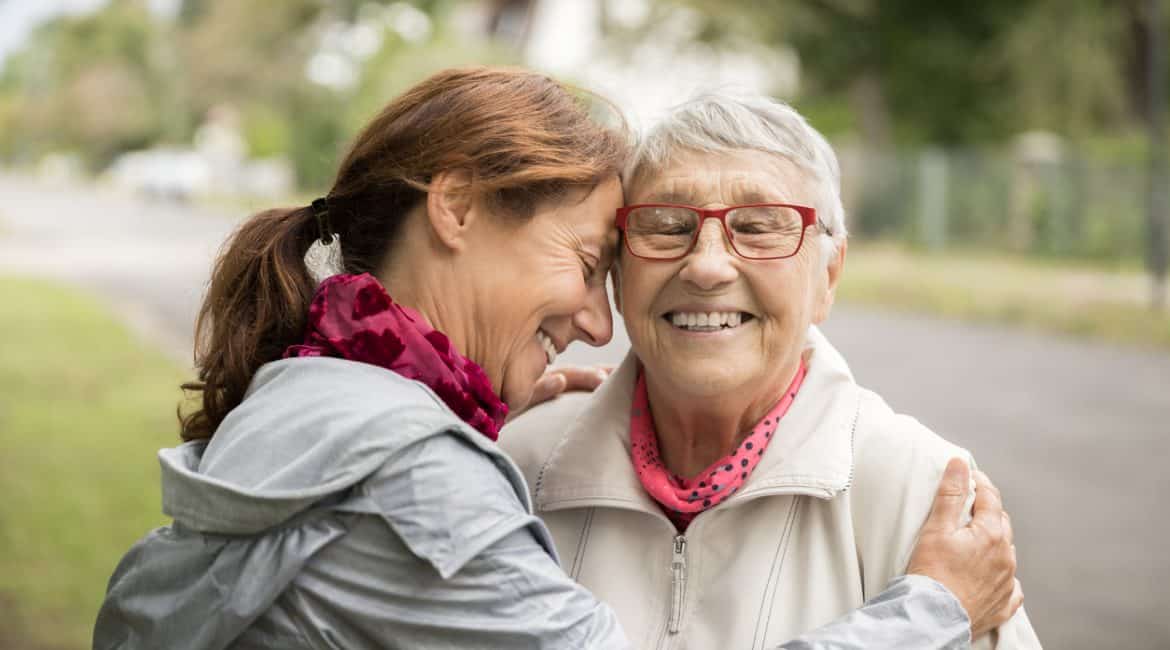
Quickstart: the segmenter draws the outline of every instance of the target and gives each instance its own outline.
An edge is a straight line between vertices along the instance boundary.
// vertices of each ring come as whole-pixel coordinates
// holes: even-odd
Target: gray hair
[[[764,96],[705,93],[675,107],[636,144],[623,174],[623,182],[628,185],[665,168],[673,156],[684,151],[717,154],[748,150],[759,151],[780,156],[812,174],[816,182],[816,211],[827,236],[822,239],[826,265],[833,259],[847,235],[844,212],[840,194],[840,170],[836,155],[825,138],[789,105]]]

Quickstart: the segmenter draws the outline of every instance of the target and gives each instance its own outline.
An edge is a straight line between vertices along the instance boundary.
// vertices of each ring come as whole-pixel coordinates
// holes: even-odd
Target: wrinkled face
[[[685,258],[673,261],[645,260],[621,250],[617,276],[619,306],[633,346],[650,379],[680,395],[701,398],[742,395],[744,391],[783,391],[795,369],[809,324],[823,320],[831,301],[829,274],[821,257],[821,234],[816,226],[807,227],[803,244],[796,256],[773,260],[747,260],[735,255],[716,219],[704,221],[694,248]],[[626,203],[680,203],[710,209],[748,203],[777,202],[815,206],[814,179],[795,165],[763,152],[747,151],[726,154],[680,153],[662,172],[634,181]]]
[[[481,240],[481,253],[476,256],[484,262],[475,281],[476,333],[481,363],[502,399],[515,411],[529,402],[534,384],[557,355],[572,341],[581,340],[592,345],[603,345],[612,337],[612,320],[605,282],[617,243],[614,212],[622,204],[621,184],[615,175],[586,194],[583,190],[541,207],[532,218],[524,220],[494,215],[491,234]]]

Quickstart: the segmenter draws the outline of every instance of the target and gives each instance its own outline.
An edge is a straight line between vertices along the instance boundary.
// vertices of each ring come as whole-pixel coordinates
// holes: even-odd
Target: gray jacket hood
[[[362,500],[351,498],[351,490],[404,448],[431,436],[454,434],[488,454],[508,477],[527,509],[531,511],[526,487],[517,469],[490,440],[458,419],[426,386],[376,366],[329,358],[293,358],[270,363],[258,370],[244,401],[227,416],[210,441],[189,442],[160,452],[163,511],[174,519],[173,525],[153,531],[130,550],[114,572],[95,629],[94,648],[163,647],[224,648],[267,609],[314,554],[347,531],[347,513],[364,513]]]
[[[426,386],[376,366],[336,359],[311,357],[284,360],[268,364],[257,373],[244,401],[227,416],[209,443],[193,442],[159,452],[162,474],[163,511],[181,525],[200,532],[239,535],[254,534],[285,521],[315,504],[363,480],[395,452],[427,436],[456,431],[488,453],[500,455],[493,443],[458,419]],[[393,435],[372,435],[382,431],[393,431]]]

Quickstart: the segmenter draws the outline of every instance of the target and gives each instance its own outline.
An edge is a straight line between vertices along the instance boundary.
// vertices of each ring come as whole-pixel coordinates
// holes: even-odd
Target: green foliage
[[[341,118],[344,109],[339,100],[329,97],[323,92],[316,92],[306,89],[304,93],[299,93],[290,100],[290,105],[297,117],[288,153],[292,160],[299,184],[302,188],[325,189],[331,184],[338,162],[341,147],[347,135]]]
[[[956,145],[998,141],[1025,130],[1046,129],[1077,137],[1127,124],[1140,115],[1141,49],[1132,32],[1142,19],[1142,3],[1104,3],[1093,0],[990,0],[974,3],[940,3],[927,0],[784,0],[764,4],[747,0],[727,0],[716,5],[696,0],[685,2],[705,20],[698,37],[716,43],[735,43],[747,38],[792,44],[800,55],[805,96],[849,101],[861,136],[873,146],[928,144]],[[660,2],[662,8],[676,3]]]
[[[102,166],[120,151],[142,146],[163,137],[168,132],[166,99],[174,76],[168,66],[165,37],[140,3],[129,0],[115,0],[98,12],[87,16],[59,18],[40,27],[28,48],[8,62],[0,83],[7,129],[0,131],[0,147],[9,152],[17,151],[31,156],[59,148],[82,152],[94,169]]]
[[[359,85],[349,101],[345,112],[347,130],[354,134],[371,119],[390,100],[426,77],[447,67],[463,65],[520,64],[516,53],[489,42],[467,42],[448,28],[440,27],[437,33],[423,43],[408,43],[394,33],[388,33],[381,49],[364,64]]]
[[[244,115],[243,124],[243,134],[248,147],[249,156],[260,158],[274,156],[286,153],[292,148],[295,127],[290,116],[267,105],[253,105],[248,108]]]
[[[0,345],[0,492],[6,496],[0,503],[0,601],[0,647],[89,647],[92,625],[107,582],[119,558],[136,539],[163,522],[159,504],[157,449],[179,443],[174,412],[183,375],[172,363],[140,344],[90,297],[46,282],[0,277],[0,322],[5,323]]]

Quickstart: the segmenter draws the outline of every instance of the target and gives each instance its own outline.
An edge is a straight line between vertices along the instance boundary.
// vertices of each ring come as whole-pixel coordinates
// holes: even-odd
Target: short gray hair
[[[811,126],[804,117],[789,105],[764,96],[704,93],[674,108],[635,145],[623,175],[623,181],[627,185],[665,168],[673,156],[682,152],[692,152],[717,154],[748,150],[759,151],[780,156],[812,174],[817,186],[816,208],[818,216],[829,236],[823,239],[826,263],[833,259],[847,235],[844,211],[840,195],[840,169],[836,155],[824,136]]]

